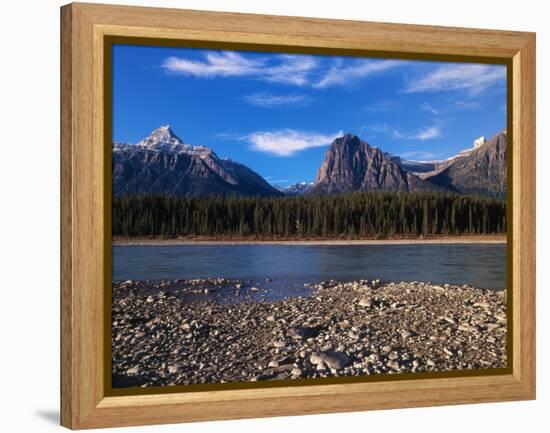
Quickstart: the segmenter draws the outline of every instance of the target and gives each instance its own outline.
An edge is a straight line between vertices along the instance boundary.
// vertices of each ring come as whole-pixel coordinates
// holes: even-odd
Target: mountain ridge
[[[113,147],[113,193],[117,195],[151,193],[156,193],[180,196],[231,195],[231,194],[269,196],[283,195],[256,173],[249,168],[232,160],[219,158],[213,150],[205,146],[194,146],[186,144],[174,134],[169,126],[162,126],[152,132],[152,134],[136,144],[116,143]]]
[[[473,147],[464,150],[444,161],[408,161],[384,152],[353,134],[347,134],[334,140],[327,150],[324,161],[318,171],[314,184],[309,193],[328,194],[361,191],[387,191],[404,192],[437,191],[465,194],[475,194],[502,197],[506,195],[506,154],[507,140],[506,129],[488,140],[482,137],[475,140]]]
[[[507,194],[507,130],[502,130],[501,132],[477,145],[468,153],[456,157],[443,166],[430,173],[424,173],[421,177],[426,180],[444,187],[455,193],[464,194],[476,194],[503,197]]]
[[[149,193],[191,197],[218,195],[280,196],[284,195],[339,194],[360,191],[383,191],[406,192],[435,191],[496,196],[501,197],[506,194],[506,156],[507,138],[505,129],[487,141],[483,136],[474,141],[475,145],[444,161],[419,161],[405,160],[385,152],[353,134],[346,134],[333,140],[329,146],[313,183],[304,182],[288,186],[284,188],[271,185],[261,176],[248,167],[232,160],[219,158],[212,148],[201,145],[197,146],[184,143],[168,125],[162,125],[136,144],[113,143],[113,195],[122,195]]]

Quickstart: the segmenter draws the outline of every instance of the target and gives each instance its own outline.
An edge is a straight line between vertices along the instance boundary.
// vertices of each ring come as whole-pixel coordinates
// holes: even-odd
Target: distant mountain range
[[[298,183],[294,183],[289,185],[285,187],[277,187],[277,189],[287,195],[300,195],[307,194],[312,188],[314,184],[313,182],[309,183],[305,182]]]
[[[232,160],[219,158],[212,149],[205,146],[193,146],[182,142],[168,126],[161,126],[148,137],[136,144],[114,143],[113,148],[113,194],[118,195],[156,193],[180,196],[243,195],[273,196],[311,194],[336,194],[360,191],[444,191],[465,194],[476,194],[503,197],[506,193],[506,156],[507,136],[505,130],[487,141],[482,137],[474,142],[474,146],[444,161],[412,161],[393,156],[369,144],[355,135],[347,134],[334,140],[329,147],[313,183],[302,182],[283,188],[274,187],[249,168]]]

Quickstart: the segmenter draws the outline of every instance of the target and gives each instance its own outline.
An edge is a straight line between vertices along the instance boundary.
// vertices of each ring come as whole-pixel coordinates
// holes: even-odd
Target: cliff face
[[[506,195],[507,182],[506,157],[507,139],[506,130],[486,141],[476,140],[475,146],[445,161],[414,163],[414,161],[402,161],[398,158],[393,157],[353,135],[347,134],[334,140],[327,151],[325,159],[320,168],[310,193],[327,194],[347,193],[357,191],[401,191],[405,192],[426,191],[442,191],[464,194],[475,194],[502,197]],[[417,170],[421,163],[421,170]]]
[[[319,170],[311,192],[321,194],[347,193],[357,191],[408,191],[429,188],[425,181],[404,170],[387,155],[379,149],[370,145],[355,135],[347,134],[334,140],[327,151],[325,159]]]
[[[507,135],[506,130],[479,145],[464,156],[460,156],[453,159],[443,168],[432,173],[426,173],[425,180],[440,187],[462,194],[476,194],[502,197],[506,195],[507,187]]]

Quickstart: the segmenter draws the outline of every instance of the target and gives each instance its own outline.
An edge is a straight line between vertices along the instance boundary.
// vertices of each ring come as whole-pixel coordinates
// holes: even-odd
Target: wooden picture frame
[[[535,37],[533,33],[257,15],[75,3],[61,8],[61,340],[61,425],[74,429],[335,412],[535,399]],[[508,330],[512,360],[510,370],[492,375],[452,376],[352,383],[213,390],[173,393],[129,395],[107,395],[105,356],[111,343],[104,336],[110,320],[107,309],[110,305],[105,286],[110,259],[106,251],[110,237],[107,214],[110,204],[109,163],[104,146],[112,140],[105,124],[104,102],[109,90],[104,87],[104,70],[110,44],[118,38],[137,38],[202,47],[228,47],[291,52],[349,54],[437,60],[468,59],[483,62],[497,61],[509,65],[508,128],[513,150],[510,181],[511,249],[511,284],[508,299],[512,301]]]

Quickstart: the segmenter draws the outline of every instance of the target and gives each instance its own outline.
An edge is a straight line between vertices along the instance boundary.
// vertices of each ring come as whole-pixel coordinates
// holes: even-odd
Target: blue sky
[[[472,145],[473,140],[483,135],[488,138],[506,127],[506,66],[474,64],[306,55],[115,45],[113,49],[113,142],[136,143],[160,126],[168,124],[186,144],[210,146],[220,157],[228,157],[248,166],[275,185],[283,186],[296,182],[313,181],[330,142],[342,133],[352,132],[384,151],[409,159],[422,160],[445,159]]]

